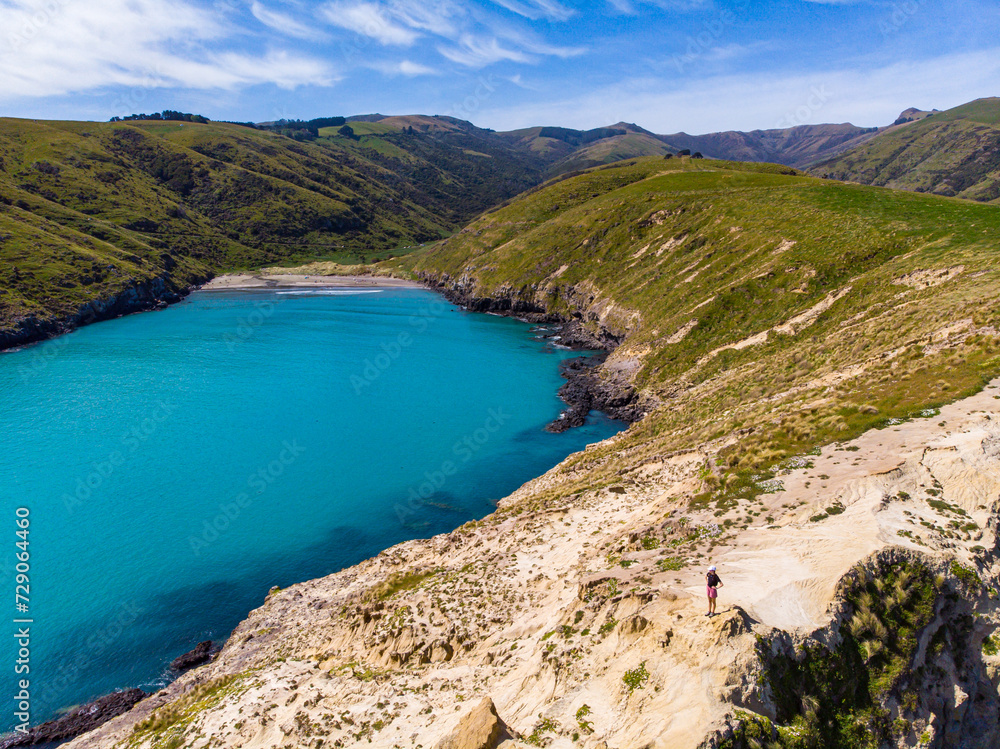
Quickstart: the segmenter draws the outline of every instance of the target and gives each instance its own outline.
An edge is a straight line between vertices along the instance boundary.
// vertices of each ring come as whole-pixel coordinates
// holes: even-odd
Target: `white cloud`
[[[384,45],[403,46],[411,46],[420,35],[413,28],[397,24],[385,10],[383,5],[371,2],[331,2],[321,10],[322,17],[332,24],[376,40]]]
[[[1000,72],[1000,48],[969,53],[959,53],[915,62],[903,61],[879,68],[827,70],[809,73],[745,74],[685,80],[682,84],[662,79],[635,79],[573,97],[535,106],[482,111],[483,124],[498,129],[514,129],[544,122],[557,122],[565,126],[589,128],[623,120],[637,123],[657,133],[767,129],[799,124],[849,121],[860,126],[887,125],[909,106],[948,108],[980,97],[994,95]]]
[[[327,85],[337,78],[326,63],[303,56],[275,50],[262,57],[241,52],[214,51],[211,46],[225,41],[232,29],[219,17],[184,0],[167,4],[151,0],[103,0],[99,3],[72,2],[68,0],[0,0],[0,28],[4,29],[3,52],[0,56],[0,99],[59,95],[118,85],[140,90],[167,87],[198,89],[237,87],[270,82],[289,89],[302,84]]]
[[[404,60],[399,62],[380,62],[371,67],[388,75],[402,75],[408,77],[413,77],[423,75],[437,75],[439,71],[427,66],[408,60]]]
[[[577,12],[554,0],[526,0],[522,2],[518,0],[491,0],[496,4],[527,18],[534,20],[541,18],[558,21],[566,21]]]
[[[267,8],[261,3],[254,0],[251,4],[251,12],[257,20],[272,29],[284,35],[302,39],[320,39],[324,36],[315,29],[297,21],[290,16]]]
[[[689,11],[703,9],[712,5],[713,0],[607,0],[608,4],[618,13],[629,15],[637,15],[642,5],[646,4],[655,6],[665,10],[684,11]],[[821,3],[826,0],[816,0]]]
[[[439,46],[438,51],[449,60],[470,67],[479,68],[500,61],[531,62],[534,58],[522,51],[506,47],[495,37],[480,37],[470,34],[465,34],[458,41],[457,46]]]
[[[453,0],[391,0],[387,5],[388,12],[401,23],[414,29],[447,38],[453,38],[460,33],[459,23],[467,16],[466,6]]]
[[[569,57],[583,53],[584,48],[550,45],[531,33],[521,31],[484,12],[471,3],[454,0],[335,0],[322,7],[320,16],[333,24],[366,36],[386,46],[413,46],[420,38],[437,37],[433,46],[447,60],[470,68],[480,68],[498,62],[538,63],[542,57]],[[568,18],[573,12],[554,0],[495,0],[506,7],[519,8],[522,15],[555,18]]]

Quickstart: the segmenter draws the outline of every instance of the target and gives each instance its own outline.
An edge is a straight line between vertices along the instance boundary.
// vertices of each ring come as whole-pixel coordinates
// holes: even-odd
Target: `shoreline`
[[[201,291],[262,290],[293,288],[428,288],[420,282],[389,277],[349,275],[266,274],[254,273],[239,273],[237,274],[223,274],[215,277],[210,281],[192,290]]]
[[[132,314],[162,310],[180,301],[195,291],[220,291],[310,288],[429,288],[421,282],[382,276],[340,275],[266,274],[249,272],[217,275],[206,281],[179,286],[175,286],[168,277],[155,279],[123,290],[109,297],[93,299],[80,307],[75,313],[47,319],[27,318],[14,327],[0,330],[0,354],[15,352],[62,337],[82,327]]]
[[[445,288],[423,281],[381,276],[346,275],[268,274],[247,272],[218,275],[206,282],[185,287],[178,293],[153,305],[127,309],[111,317],[85,319],[55,335],[12,347],[5,351],[16,351],[61,337],[81,327],[128,315],[165,309],[195,292],[266,291],[285,289],[354,289],[409,288],[434,292],[466,312],[512,318],[531,325],[553,324],[557,330],[543,338],[551,342],[556,339],[568,349],[592,354],[568,359],[560,363],[560,375],[565,381],[557,393],[566,406],[559,416],[543,428],[550,433],[559,433],[582,426],[591,411],[598,411],[629,426],[643,416],[612,402],[614,397],[603,391],[593,371],[603,363],[614,346],[590,336],[580,334],[573,320],[550,314],[499,307],[483,302],[471,305]],[[0,734],[0,748],[28,745],[34,735],[44,735],[44,731],[61,731],[58,742],[66,742],[96,731],[100,726],[129,711],[133,705],[167,691],[177,678],[155,691],[144,694],[140,688],[124,686],[71,709],[64,715],[32,725],[27,738],[12,734]],[[97,713],[86,727],[79,731],[77,724],[93,713]],[[362,564],[391,550],[392,546],[357,564]],[[545,472],[524,482],[528,484],[544,476]],[[634,407],[634,393],[625,398]],[[241,623],[254,614],[252,610],[247,612]],[[314,580],[300,580],[296,584],[308,584]],[[401,543],[425,540],[419,537]],[[223,641],[223,645],[230,640],[231,632]]]

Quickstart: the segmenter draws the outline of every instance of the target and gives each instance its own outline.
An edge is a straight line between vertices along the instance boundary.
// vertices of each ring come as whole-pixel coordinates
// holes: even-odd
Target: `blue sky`
[[[573,3],[558,0],[143,0],[0,0],[0,114],[7,116],[106,120],[112,116],[167,108],[200,113],[212,118],[257,121],[377,112],[447,114],[500,130],[540,124],[588,128],[625,120],[661,133],[783,127],[797,124],[850,121],[863,126],[888,124],[906,106],[944,109],[978,97],[1000,95],[1000,6],[993,0],[603,0]]]

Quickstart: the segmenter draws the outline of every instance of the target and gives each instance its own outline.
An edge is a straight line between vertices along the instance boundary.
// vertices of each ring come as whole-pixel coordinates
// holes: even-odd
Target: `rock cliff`
[[[754,736],[806,733],[825,718],[869,725],[881,746],[988,747],[998,742],[998,639],[996,512],[1000,509],[1000,389],[996,380],[983,392],[923,417],[876,430],[785,465],[756,504],[732,516],[689,506],[704,480],[705,450],[692,450],[634,464],[612,438],[606,460],[622,467],[619,481],[554,502],[543,500],[546,490],[572,479],[570,460],[508,497],[493,516],[432,540],[407,542],[344,572],[275,592],[239,626],[215,662],[189,673],[127,714],[70,744],[72,748],[120,746],[485,746],[695,747],[750,746]],[[705,617],[703,572],[709,561],[717,564],[724,583],[717,617]],[[831,684],[856,697],[837,703],[840,713],[828,715]],[[892,634],[878,628],[891,620],[900,623]],[[842,685],[846,662],[853,680]]]

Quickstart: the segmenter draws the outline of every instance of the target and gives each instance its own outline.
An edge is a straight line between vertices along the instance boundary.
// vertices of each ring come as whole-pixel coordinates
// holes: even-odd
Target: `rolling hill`
[[[816,165],[811,172],[835,179],[990,202],[1000,202],[1000,97],[980,100],[940,113],[903,112],[898,124],[862,145]]]
[[[0,347],[37,340],[83,322],[165,302],[220,270],[317,259],[351,263],[375,261],[449,235],[477,216],[548,180],[616,162],[675,153],[685,148],[710,156],[800,165],[867,142],[819,169],[822,174],[863,182],[997,201],[997,100],[984,100],[940,114],[908,109],[893,126],[878,131],[846,125],[802,126],[785,130],[662,136],[625,122],[585,131],[554,126],[498,133],[452,117],[366,115],[348,119],[348,128],[326,127],[311,133],[264,129],[227,123],[142,120],[108,123],[62,122],[0,119]]]
[[[418,276],[469,308],[562,323],[558,340],[601,341],[609,355],[588,377],[603,399],[636,402],[645,413],[627,431],[578,453],[499,503],[496,513],[441,536],[401,544],[356,567],[272,593],[235,631],[218,657],[70,747],[260,745],[551,747],[663,746],[684,749],[941,746],[968,748],[998,745],[1000,619],[997,514],[1000,509],[1000,273],[997,206],[815,178],[784,166],[653,157],[603,166],[534,189],[430,247],[379,263],[380,269]],[[718,617],[705,616],[705,567],[717,563],[724,583]]]
[[[2,119],[0,123],[0,347],[36,340],[85,321],[152,306],[223,269],[253,267],[295,258],[326,258],[348,262],[374,260],[450,233],[483,210],[539,182],[542,168],[527,155],[520,155],[458,127],[445,138],[422,133],[373,134],[350,138],[333,134],[303,142],[274,133],[231,124],[134,121],[124,123],[56,122]]]

